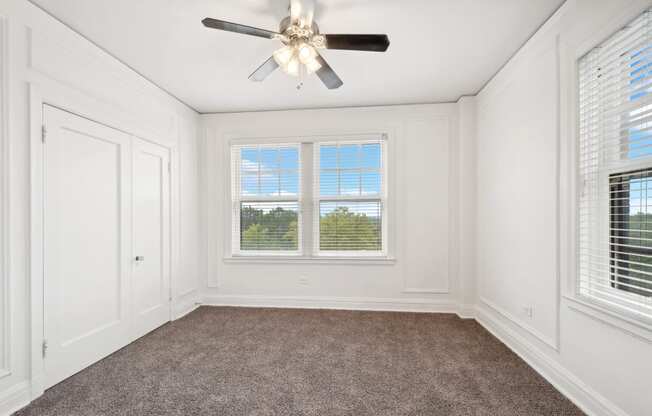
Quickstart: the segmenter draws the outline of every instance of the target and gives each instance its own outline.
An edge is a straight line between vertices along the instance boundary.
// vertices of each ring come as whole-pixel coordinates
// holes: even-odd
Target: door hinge
[[[168,162],[168,173],[171,173],[171,162]]]
[[[44,143],[46,142],[47,130],[45,125],[43,125],[42,128],[42,142]]]
[[[48,345],[48,344],[47,340],[43,340],[42,347],[42,354],[43,358],[45,358],[47,353]]]

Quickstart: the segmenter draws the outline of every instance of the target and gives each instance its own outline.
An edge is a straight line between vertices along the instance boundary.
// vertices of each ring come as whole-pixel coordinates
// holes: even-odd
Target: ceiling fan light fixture
[[[274,60],[283,68],[286,68],[288,64],[292,59],[294,55],[295,51],[292,47],[288,46],[284,46],[284,47],[277,50],[273,53]]]
[[[288,74],[292,76],[297,77],[300,75],[300,69],[301,63],[296,55],[294,55],[290,61],[289,61],[285,67],[282,66],[282,69]]]
[[[316,58],[317,54],[316,50],[310,44],[304,43],[298,47],[298,53],[300,61],[305,65],[312,61]]]

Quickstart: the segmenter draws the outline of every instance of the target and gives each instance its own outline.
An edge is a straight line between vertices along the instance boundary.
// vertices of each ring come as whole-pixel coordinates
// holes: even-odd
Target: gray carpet
[[[454,415],[582,415],[580,411],[505,346],[475,322],[462,320],[453,315],[338,311],[219,308],[202,307],[179,321],[166,325],[51,389],[17,415],[23,416],[178,415]]]

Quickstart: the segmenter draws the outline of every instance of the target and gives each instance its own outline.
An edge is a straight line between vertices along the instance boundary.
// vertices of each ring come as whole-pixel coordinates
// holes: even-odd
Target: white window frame
[[[231,160],[230,167],[231,172],[232,234],[232,252],[233,256],[251,257],[268,257],[291,256],[295,257],[303,255],[303,243],[302,239],[303,231],[302,209],[303,205],[303,189],[302,148],[301,143],[259,143],[246,144],[244,143],[233,144],[230,146]],[[282,147],[293,147],[298,149],[298,186],[299,194],[296,196],[255,196],[249,197],[241,195],[241,174],[240,169],[234,169],[241,166],[241,152],[234,149],[251,148],[279,148]],[[298,239],[297,238],[298,246],[296,251],[280,250],[242,250],[240,245],[241,239],[241,229],[240,224],[242,203],[269,203],[296,202],[298,211],[297,227]]]
[[[652,324],[652,318],[646,317],[635,311],[629,311],[627,303],[623,303],[619,298],[629,299],[630,301],[644,303],[652,303],[652,297],[647,297],[634,293],[628,292],[612,286],[601,286],[600,291],[614,297],[610,301],[606,301],[599,296],[592,296],[589,289],[584,289],[584,292],[580,287],[580,282],[579,269],[578,271],[578,278],[575,285],[575,296],[579,299],[596,304],[607,309],[613,310],[615,313]],[[610,176],[614,174],[621,174],[630,171],[634,171],[646,168],[651,168],[650,162],[618,162],[616,166],[612,165],[608,168],[600,169],[599,176],[598,186],[610,188]],[[611,212],[611,198],[603,194],[598,211],[599,221],[592,228],[592,233],[610,236],[611,222],[610,218]],[[606,253],[611,253],[612,248],[610,238],[605,239],[593,238],[593,244],[603,248],[599,250]],[[604,269],[602,272],[611,278],[611,265],[604,265]]]
[[[227,240],[231,245],[224,262],[260,262],[265,263],[306,262],[319,264],[335,262],[345,264],[367,264],[390,265],[396,261],[391,255],[390,230],[390,179],[389,133],[353,134],[330,134],[326,136],[281,137],[273,138],[244,138],[230,137],[226,151],[228,160],[227,167],[227,182],[229,211],[231,214],[229,230],[232,236]],[[383,197],[381,202],[382,216],[382,252],[336,252],[318,254],[319,230],[315,231],[314,215],[319,215],[318,201],[315,197],[319,182],[319,160],[315,166],[315,155],[320,143],[334,143],[332,142],[346,143],[381,143],[381,151],[383,175],[382,189]],[[299,146],[299,182],[300,192],[298,204],[299,217],[298,222],[298,251],[240,251],[240,210],[241,202],[268,202],[272,201],[295,202],[298,198],[270,197],[241,198],[240,193],[240,171],[233,168],[238,161],[234,159],[234,147],[250,147],[260,147]],[[379,200],[375,196],[368,200]],[[357,201],[366,199],[355,197]]]
[[[341,139],[334,141],[320,141],[314,145],[313,156],[314,185],[313,190],[313,213],[318,219],[321,209],[321,202],[351,202],[380,201],[381,215],[381,251],[333,251],[320,249],[320,222],[316,220],[313,223],[313,253],[319,257],[387,257],[387,236],[388,232],[387,217],[387,144],[385,139],[358,139],[353,140]],[[345,195],[331,196],[321,196],[320,193],[320,147],[326,145],[340,146],[343,145],[354,145],[373,144],[380,143],[381,147],[381,165],[380,170],[382,178],[380,196],[366,196],[362,195],[352,196]]]
[[[598,153],[598,181],[596,195],[603,195],[599,203],[598,214],[599,222],[593,226],[592,232],[599,236],[609,236],[607,239],[594,238],[593,243],[601,247],[600,252],[611,253],[612,249],[610,240],[611,234],[611,203],[610,192],[604,192],[603,188],[609,191],[611,187],[611,175],[627,173],[626,172],[652,168],[651,160],[632,160],[622,157],[616,158],[603,148]],[[576,286],[576,296],[580,299],[588,301],[612,310],[616,313],[636,319],[652,323],[652,319],[646,317],[635,311],[629,311],[627,303],[623,303],[619,298],[625,298],[633,302],[648,303],[652,302],[652,297],[647,297],[634,293],[628,292],[612,286],[607,287],[601,286],[600,290],[613,298],[609,301],[605,300],[587,293],[582,293],[579,276]],[[629,135],[620,138],[621,147],[629,145]],[[605,265],[603,272],[611,278],[611,265]],[[587,288],[585,291],[591,292]]]
[[[643,339],[652,341],[652,320],[641,315],[581,293],[580,288],[580,206],[581,196],[585,188],[579,169],[580,146],[580,99],[579,60],[601,43],[649,9],[649,5],[641,5],[614,18],[588,37],[570,37],[560,40],[558,46],[560,92],[569,91],[568,95],[561,95],[559,103],[560,187],[559,201],[560,205],[560,225],[559,236],[560,240],[559,262],[561,280],[565,283],[560,288],[562,297],[571,309]],[[628,162],[626,169],[623,163],[615,163],[612,159],[609,171],[603,170],[599,179],[599,186],[609,183],[609,174],[646,167],[645,162],[637,163]],[[601,203],[606,213],[593,229],[596,234],[609,229],[609,202],[606,197]],[[598,243],[605,251],[610,252],[609,241]],[[623,291],[613,288],[622,296]],[[600,154],[601,159],[604,163],[604,155]]]

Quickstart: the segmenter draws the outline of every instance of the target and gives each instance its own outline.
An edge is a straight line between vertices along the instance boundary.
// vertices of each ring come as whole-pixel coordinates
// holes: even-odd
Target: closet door
[[[124,346],[131,340],[130,276],[131,270],[131,228],[130,221],[131,199],[131,137],[121,132],[55,108],[44,106],[44,121],[48,136],[44,145],[44,285],[45,338],[48,346],[45,361],[46,387],[52,386]]]
[[[169,152],[166,148],[135,138],[133,142],[133,275],[132,283],[134,304],[134,336],[139,337],[169,321],[171,312],[170,291],[170,193]]]

